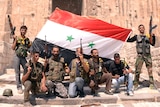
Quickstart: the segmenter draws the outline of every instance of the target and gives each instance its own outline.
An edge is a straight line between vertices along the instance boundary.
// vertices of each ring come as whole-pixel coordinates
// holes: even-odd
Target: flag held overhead
[[[73,55],[76,48],[80,47],[79,42],[79,40],[83,39],[83,54],[87,55],[91,55],[90,54],[91,49],[95,48],[99,50],[99,54],[101,57],[108,58],[113,58],[114,53],[119,52],[119,51],[128,37],[131,31],[131,29],[127,29],[111,24],[108,23],[98,19],[85,17],[80,16],[57,8],[55,10],[42,28],[41,30],[36,37],[33,44],[34,45],[38,46],[41,42],[36,43],[37,39],[39,42],[40,40],[45,41],[44,39],[44,35],[46,35],[46,39],[48,43],[59,46],[63,49],[62,56],[66,49],[68,53],[64,54],[68,56],[65,58],[69,58],[70,55]],[[71,52],[73,54],[68,54]]]

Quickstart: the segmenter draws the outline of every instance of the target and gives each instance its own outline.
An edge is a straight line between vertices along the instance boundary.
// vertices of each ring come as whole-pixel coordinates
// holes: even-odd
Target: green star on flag
[[[71,42],[74,38],[73,39],[72,35],[68,36],[67,35],[67,40]]]
[[[96,45],[92,42],[89,42],[89,43],[88,47],[93,48],[94,45]]]

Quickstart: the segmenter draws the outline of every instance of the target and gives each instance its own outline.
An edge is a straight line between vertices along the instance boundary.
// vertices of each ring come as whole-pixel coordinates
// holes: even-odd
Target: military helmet
[[[13,96],[13,93],[11,89],[5,89],[3,92],[3,96],[9,96],[7,97],[12,96]]]

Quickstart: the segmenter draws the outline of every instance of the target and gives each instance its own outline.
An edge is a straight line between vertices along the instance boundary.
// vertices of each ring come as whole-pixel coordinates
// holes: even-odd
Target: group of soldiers
[[[127,95],[131,96],[134,95],[133,90],[133,84],[135,89],[137,89],[139,85],[139,78],[141,69],[144,61],[148,70],[150,84],[150,88],[154,86],[153,82],[152,67],[152,63],[150,51],[150,44],[153,45],[155,44],[155,35],[151,35],[149,36],[145,35],[145,30],[144,25],[139,25],[138,29],[139,29],[140,34],[128,39],[127,41],[130,42],[136,41],[137,45],[137,58],[135,66],[135,80],[133,83],[133,75],[132,70],[124,60],[122,61],[120,57],[120,54],[116,53],[113,55],[114,59],[104,62],[100,56],[99,57],[98,49],[92,49],[90,53],[91,58],[89,59],[84,58],[82,51],[81,53],[81,48],[77,48],[75,52],[76,56],[67,67],[64,61],[64,58],[60,56],[60,48],[57,46],[53,46],[52,51],[51,49],[52,55],[50,58],[46,59],[43,65],[38,60],[40,56],[38,51],[33,51],[31,60],[27,63],[26,56],[27,58],[27,51],[31,45],[31,42],[25,35],[27,31],[27,26],[21,26],[20,31],[20,36],[14,35],[14,41],[12,47],[16,54],[14,58],[14,64],[16,77],[17,89],[19,94],[22,94],[24,91],[24,102],[29,102],[29,96],[30,90],[33,95],[37,95],[38,93],[43,92],[50,96],[54,95],[58,96],[62,98],[69,98],[67,97],[73,98],[78,96],[84,98],[85,94],[83,87],[87,84],[91,89],[91,94],[94,96],[98,96],[99,84],[105,83],[106,87],[104,92],[109,95],[113,95],[113,93],[119,93],[120,84],[126,84],[127,89]],[[63,81],[65,74],[68,74],[70,77],[70,81],[68,89],[64,86]],[[22,79],[22,83],[21,83],[20,72],[20,65],[22,65],[24,72]],[[111,85],[113,84],[114,89],[111,92]],[[24,85],[24,90],[22,90],[22,84]]]

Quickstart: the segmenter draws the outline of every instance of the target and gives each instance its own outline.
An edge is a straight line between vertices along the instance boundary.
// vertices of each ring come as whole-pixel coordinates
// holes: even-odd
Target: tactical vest
[[[97,76],[94,78],[99,79],[100,79],[103,73],[102,67],[103,61],[100,57],[98,60],[99,60],[98,63],[94,62],[92,58],[91,57],[89,61],[90,69],[90,70],[94,70],[95,71],[95,75],[93,76]]]
[[[32,62],[31,65],[30,65],[32,69],[30,76],[30,80],[34,82],[39,82],[40,83],[42,78],[43,66],[40,62],[37,62],[36,64],[35,62],[35,66]]]
[[[15,51],[17,56],[23,57],[27,57],[27,53],[28,49],[29,48],[31,44],[29,39],[27,38],[18,38],[17,41],[16,47],[17,46]]]
[[[136,47],[138,55],[139,54],[150,54],[150,45],[149,38],[145,36],[143,37],[139,35],[137,35]]]
[[[49,59],[49,70],[46,74],[47,79],[53,81],[62,81],[63,80],[64,72],[65,74],[64,69],[64,64],[63,66],[64,62],[64,58],[61,57],[59,60],[60,61],[56,61],[52,59],[54,58],[52,57],[50,58]]]
[[[98,60],[100,61],[98,63],[94,62],[92,58],[91,57],[89,61],[90,67],[91,70],[95,70],[96,73],[101,72],[102,72],[102,67],[103,61],[100,57]]]
[[[82,65],[77,66],[76,61],[76,59],[73,59],[71,63],[71,72],[69,73],[70,77],[70,82],[74,82],[76,77],[77,77],[76,72],[77,69],[78,69],[80,73],[80,77],[82,77],[86,83],[87,81],[88,83],[88,73],[84,71],[86,70],[84,70]],[[84,58],[84,63],[85,61],[87,65],[87,60],[85,59]],[[77,67],[78,67],[79,68],[77,68]]]
[[[111,72],[114,77],[116,73],[117,74],[119,74],[117,75],[123,76],[123,70],[125,67],[125,63],[121,61],[120,60],[120,64],[116,64],[115,62],[112,62],[111,67],[112,68],[110,72]]]

